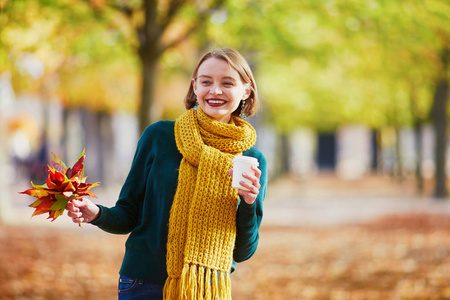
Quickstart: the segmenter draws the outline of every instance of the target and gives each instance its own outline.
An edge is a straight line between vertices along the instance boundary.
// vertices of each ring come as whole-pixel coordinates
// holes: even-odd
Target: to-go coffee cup
[[[232,187],[235,188],[249,191],[248,190],[247,188],[241,186],[239,182],[242,181],[247,182],[252,185],[252,182],[248,179],[243,177],[241,173],[246,173],[250,175],[252,174],[255,175],[255,171],[250,167],[253,166],[258,167],[259,163],[257,159],[253,157],[247,156],[236,156],[233,160],[233,170]]]

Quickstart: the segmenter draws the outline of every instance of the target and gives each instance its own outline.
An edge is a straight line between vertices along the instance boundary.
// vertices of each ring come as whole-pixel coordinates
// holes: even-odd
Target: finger
[[[238,192],[241,196],[245,198],[246,197],[254,199],[256,198],[257,194],[256,194],[252,191],[248,191],[243,189],[239,189]]]
[[[232,176],[233,176],[233,169],[229,169],[228,172],[229,175]]]
[[[82,217],[83,214],[80,212],[68,212],[68,214],[67,215],[73,219],[74,218],[78,218]]]
[[[86,219],[86,217],[82,215],[82,216],[77,217],[73,218],[72,219],[73,222],[76,223],[80,224],[83,223],[87,222]]]
[[[70,212],[79,212],[80,210],[79,208],[75,206],[71,203],[69,202],[66,207],[66,210]]]
[[[244,172],[243,174],[242,174],[244,178],[246,178],[250,180],[254,186],[255,186],[259,189],[260,187],[259,178],[253,175],[248,174]]]
[[[75,223],[79,224],[83,223],[83,219],[81,218],[72,218],[73,223]]]
[[[71,201],[69,201],[66,207],[66,210],[71,211],[75,210],[74,209],[74,206]]]
[[[262,171],[258,168],[252,165],[251,167],[254,172],[255,170],[255,176],[259,179],[261,177]]]
[[[240,181],[239,184],[243,187],[248,189],[248,191],[244,190],[241,190],[248,193],[259,195],[259,189],[258,187],[254,185],[244,181]]]

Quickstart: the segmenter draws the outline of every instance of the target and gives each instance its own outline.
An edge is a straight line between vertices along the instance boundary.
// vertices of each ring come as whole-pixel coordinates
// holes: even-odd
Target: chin
[[[222,121],[221,122],[225,119],[227,120],[229,119],[231,115],[225,114],[221,114],[205,112],[205,113],[213,119],[218,121]]]

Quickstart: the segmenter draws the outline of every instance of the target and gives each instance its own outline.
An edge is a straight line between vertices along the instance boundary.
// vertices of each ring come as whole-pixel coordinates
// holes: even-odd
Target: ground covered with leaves
[[[235,299],[346,299],[450,299],[450,216],[411,215],[385,217],[373,223],[331,228],[266,228],[262,230],[260,248],[254,258],[240,267],[233,278]]]
[[[330,227],[262,227],[260,245],[253,259],[238,265],[238,269],[232,276],[233,299],[241,300],[272,299],[450,299],[450,217],[445,215],[404,215],[385,217],[377,221],[365,224]],[[0,299],[116,299],[118,272],[124,251],[125,236],[110,235],[91,228],[69,228],[17,226],[0,225]]]

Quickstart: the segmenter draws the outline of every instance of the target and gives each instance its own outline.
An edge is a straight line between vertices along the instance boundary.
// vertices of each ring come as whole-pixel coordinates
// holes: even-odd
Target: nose
[[[210,94],[216,95],[217,94],[222,94],[222,91],[219,85],[217,84],[213,84],[210,89]]]

